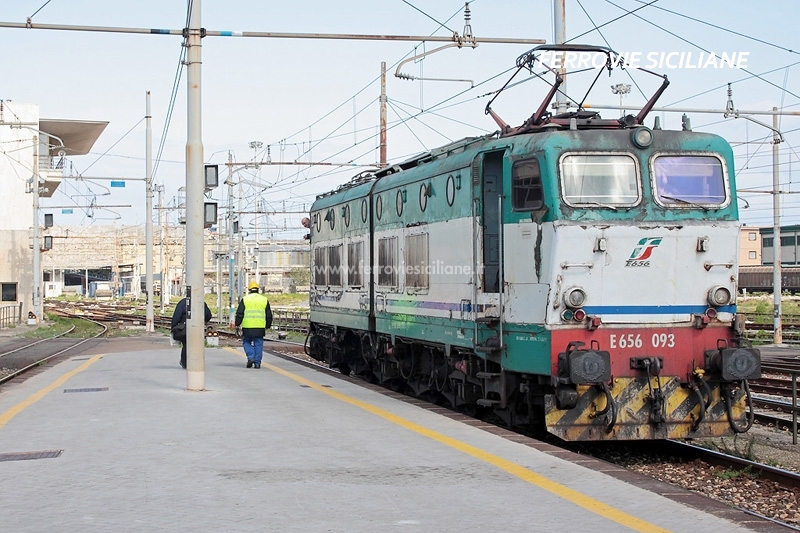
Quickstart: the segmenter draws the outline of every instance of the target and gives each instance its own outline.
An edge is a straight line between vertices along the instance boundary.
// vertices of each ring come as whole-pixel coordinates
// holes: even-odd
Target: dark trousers
[[[185,336],[184,338],[177,339],[177,341],[181,343],[180,364],[183,368],[185,368],[187,363],[186,340]]]

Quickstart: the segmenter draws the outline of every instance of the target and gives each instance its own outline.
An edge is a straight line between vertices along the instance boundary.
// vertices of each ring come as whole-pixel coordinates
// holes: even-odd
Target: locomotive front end
[[[565,218],[548,227],[552,255],[548,264],[551,290],[547,321],[551,331],[551,381],[553,392],[544,396],[546,430],[566,440],[628,440],[719,436],[747,431],[752,423],[752,403],[747,382],[760,376],[760,352],[741,336],[742,323],[736,314],[736,286],[740,227],[733,198],[727,143],[713,136],[683,132],[650,131],[653,145],[645,150],[633,146],[610,153],[570,151],[560,156],[558,171]]]

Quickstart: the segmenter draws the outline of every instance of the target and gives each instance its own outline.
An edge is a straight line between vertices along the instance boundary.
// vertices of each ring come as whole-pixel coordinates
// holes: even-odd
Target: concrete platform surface
[[[76,355],[21,382],[0,387],[0,491],[3,510],[0,529],[7,531],[202,531],[359,532],[662,531],[701,531],[705,533],[745,531],[749,526],[697,509],[619,479],[359,385],[355,381],[266,354],[261,369],[246,369],[242,349],[208,347],[205,351],[205,392],[185,391],[187,373],[178,367],[178,349],[161,340],[149,345],[131,339],[128,350]]]

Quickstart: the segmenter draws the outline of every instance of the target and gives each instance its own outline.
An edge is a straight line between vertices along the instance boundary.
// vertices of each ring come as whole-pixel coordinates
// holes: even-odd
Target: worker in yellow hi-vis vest
[[[242,328],[242,341],[244,350],[247,357],[247,368],[260,368],[262,359],[265,330],[271,327],[273,318],[269,302],[266,296],[260,293],[258,283],[254,281],[248,285],[248,293],[240,300],[235,317],[235,325]]]

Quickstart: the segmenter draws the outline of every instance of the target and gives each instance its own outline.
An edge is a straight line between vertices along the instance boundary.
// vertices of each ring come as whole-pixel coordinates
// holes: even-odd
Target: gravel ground
[[[779,521],[794,525],[800,525],[800,490],[786,489],[769,480],[761,480],[743,471],[734,471],[696,461],[686,463],[670,457],[650,457],[635,456],[611,461],[656,479],[694,491],[736,507],[743,508]],[[793,445],[790,432],[754,425],[747,434],[716,439],[707,439],[693,442],[725,453],[734,454],[761,463],[791,471],[800,472],[800,445]]]

